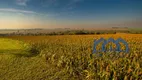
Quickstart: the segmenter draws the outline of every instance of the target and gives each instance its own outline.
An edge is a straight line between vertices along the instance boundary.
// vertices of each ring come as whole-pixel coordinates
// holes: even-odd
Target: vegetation
[[[18,31],[14,30],[16,31],[12,33],[8,32],[10,33],[4,33],[2,34],[1,32],[0,36],[42,36],[57,35],[88,35],[97,34],[95,35],[104,34],[111,34],[122,33],[137,34],[142,34],[142,29],[141,28],[139,29],[123,29],[125,30],[121,29],[123,30],[119,29],[117,29],[113,28],[115,29],[105,30],[83,30],[85,29],[81,30],[69,30],[57,31],[59,30],[55,31],[57,30],[53,31],[49,31],[51,30],[44,31],[44,28],[43,31],[41,30],[33,32],[35,31],[33,30],[29,30],[29,32],[27,32],[24,30],[16,30]]]
[[[66,35],[60,36],[62,35],[54,36],[12,36],[6,37],[10,39],[3,40],[5,39],[1,38],[0,39],[0,50],[3,50],[3,45],[1,44],[9,44],[9,46],[14,45],[18,47],[14,48],[15,47],[9,47],[5,46],[5,49],[10,49],[11,51],[12,52],[1,53],[0,54],[0,79],[3,80],[93,80],[141,80],[142,78],[142,35],[140,34],[105,34],[103,35]],[[101,53],[92,54],[93,47],[93,43],[94,39],[98,39],[102,37],[106,39],[107,39],[111,37],[115,39],[119,38],[120,37],[127,41],[129,45],[130,49],[129,53],[107,52],[106,53],[100,52]],[[21,45],[25,45],[26,46],[20,48],[20,50],[25,53],[18,52],[20,53],[14,54],[12,53],[13,48],[16,49],[20,47]],[[100,43],[96,49],[100,49],[101,44]],[[122,43],[122,49],[125,49],[125,47]],[[108,48],[109,46],[110,45],[105,46]],[[17,44],[17,40],[18,42],[19,40],[18,45]],[[101,54],[103,56],[98,56]],[[113,46],[115,46],[114,43]]]

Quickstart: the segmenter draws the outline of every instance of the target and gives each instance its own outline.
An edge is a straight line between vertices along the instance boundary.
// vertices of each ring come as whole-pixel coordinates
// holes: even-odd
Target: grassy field
[[[142,78],[142,34],[106,34],[103,35],[67,35],[59,36],[61,35],[55,36],[12,36],[0,38],[0,80],[141,80]],[[107,39],[111,37],[115,39],[120,38],[120,37],[127,41],[129,45],[130,49],[130,53],[126,53],[108,52],[104,53],[92,54],[93,46],[93,41],[102,37],[106,39]],[[125,49],[124,45],[122,45],[122,49]],[[98,54],[102,54],[102,56],[98,56]],[[114,43],[113,46],[115,46]],[[99,49],[99,47],[96,48]],[[108,44],[107,47],[109,46]]]

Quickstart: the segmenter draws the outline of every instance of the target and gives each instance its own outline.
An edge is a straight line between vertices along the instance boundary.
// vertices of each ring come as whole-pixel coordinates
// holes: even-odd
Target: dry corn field
[[[79,35],[47,36],[15,36],[0,38],[0,40],[2,39],[6,39],[6,41],[0,42],[0,75],[0,80],[142,80],[142,34],[107,34],[103,35]],[[129,53],[119,52],[121,53],[115,52],[107,52],[105,53],[101,52],[96,54],[92,54],[94,41],[96,39],[101,39],[99,38],[109,39],[107,38],[112,38],[116,39],[121,38],[125,40],[126,40],[129,45],[130,50]],[[125,49],[125,45],[121,44],[121,49],[123,50]],[[8,47],[15,46],[19,45],[17,49],[16,46],[14,49]],[[96,49],[100,49],[101,45],[100,43]],[[7,47],[9,48],[7,48],[3,49],[3,47]],[[98,56],[98,54],[100,54],[103,56]],[[7,40],[8,44],[5,44]],[[114,48],[116,47],[113,43]],[[109,44],[106,47],[108,48]],[[16,42],[13,41],[18,41]]]

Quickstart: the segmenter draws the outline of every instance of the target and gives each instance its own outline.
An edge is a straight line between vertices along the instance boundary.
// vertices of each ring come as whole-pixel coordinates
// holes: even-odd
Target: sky
[[[49,29],[58,28],[75,28],[100,27],[141,27],[142,25],[142,0],[0,0],[0,29],[18,29],[45,28]]]

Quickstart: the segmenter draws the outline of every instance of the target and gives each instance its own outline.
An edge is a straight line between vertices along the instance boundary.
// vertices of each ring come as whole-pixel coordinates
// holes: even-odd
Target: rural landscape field
[[[142,0],[0,0],[0,80],[142,80]]]
[[[39,36],[15,36],[1,37],[0,40],[0,79],[3,80],[93,80],[91,79],[100,80],[141,80],[142,78],[142,34],[105,34],[101,35],[71,35]],[[99,53],[97,54],[102,54],[102,56],[97,56],[96,54],[92,54],[94,39],[98,39],[102,37],[106,39],[111,38],[109,37],[116,39],[121,37],[122,38],[128,42],[130,49],[129,53],[121,53],[113,52]],[[122,44],[123,48],[126,46]]]

